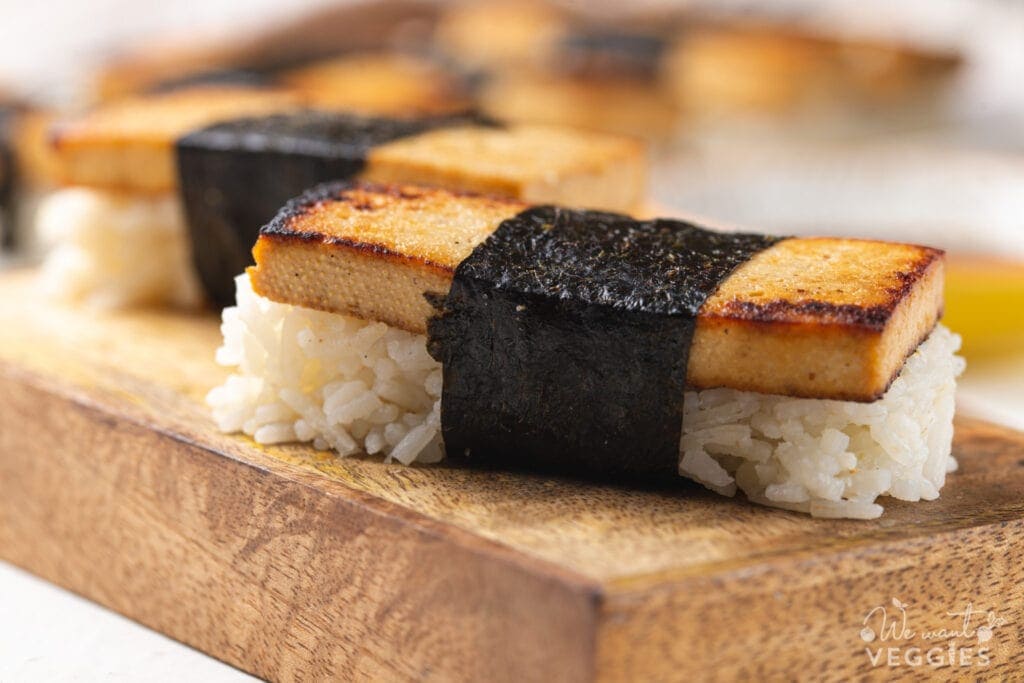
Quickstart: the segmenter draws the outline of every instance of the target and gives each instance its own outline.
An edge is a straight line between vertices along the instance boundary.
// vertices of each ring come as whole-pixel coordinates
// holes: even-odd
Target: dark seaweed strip
[[[0,251],[11,250],[16,247],[15,220],[16,213],[15,206],[16,166],[11,137],[12,133],[12,122],[21,109],[16,105],[8,105],[0,104]]]
[[[251,264],[251,251],[262,225],[271,220],[282,205],[307,189],[322,182],[353,177],[364,168],[369,151],[377,145],[442,127],[470,123],[490,123],[475,115],[434,116],[415,119],[394,119],[312,111],[248,118],[220,123],[187,135],[176,143],[180,189],[192,242],[194,260],[209,298],[220,307],[232,304],[234,297],[233,278]]]
[[[163,80],[149,87],[145,91],[149,93],[164,93],[199,86],[212,86],[216,85],[225,86],[248,86],[253,87],[270,86],[274,84],[272,78],[265,74],[254,70],[234,68],[212,69],[202,70],[176,77]]]
[[[13,156],[10,149],[5,140],[0,137],[0,252],[10,249],[14,246],[13,175]]]
[[[654,33],[608,29],[600,30],[590,29],[571,32],[561,39],[556,47],[554,69],[571,76],[600,78],[622,76],[648,80],[657,77],[662,58],[668,48],[668,40]]]
[[[640,221],[612,213],[536,207],[506,221],[459,266],[442,311],[429,325],[429,351],[443,364],[442,429],[448,456],[485,464],[611,479],[660,480],[677,474],[687,361],[698,309],[730,273],[756,253],[779,240],[775,237],[711,232],[684,222],[667,220]]]

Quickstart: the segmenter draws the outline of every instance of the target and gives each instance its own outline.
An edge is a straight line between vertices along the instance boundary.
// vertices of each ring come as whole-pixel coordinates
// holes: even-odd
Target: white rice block
[[[426,351],[424,337],[393,328],[387,325],[273,302],[253,293],[247,274],[237,277],[237,306],[224,310],[221,329],[225,342],[216,354],[219,364],[236,368],[236,373],[206,396],[219,428],[228,432],[243,431],[260,443],[307,442],[320,449],[330,448],[343,456],[359,453],[378,454],[403,463],[436,462],[443,457],[440,439],[441,366]]]
[[[951,455],[955,381],[965,364],[956,354],[960,339],[941,325],[913,354],[883,399],[870,403],[802,399],[721,389],[685,393],[679,472],[728,497],[741,490],[753,502],[823,517],[877,518],[884,510],[875,500],[884,495],[911,501],[935,499],[956,462]],[[224,344],[217,352],[218,363],[237,369],[224,385],[211,391],[207,399],[221,430],[246,432],[259,442],[302,441],[343,454],[368,453],[406,464],[439,461],[444,454],[440,431],[441,366],[426,353],[425,338],[374,322],[272,302],[253,293],[247,275],[237,278],[237,306],[223,311]]]
[[[176,195],[131,195],[84,188],[65,188],[52,193],[42,200],[36,216],[36,230],[47,251],[43,264],[42,279],[44,291],[54,299],[101,309],[112,309],[140,305],[165,305],[190,308],[201,303],[201,290],[193,266],[184,218]]]
[[[912,355],[886,394],[878,401],[867,403],[793,398],[724,389],[689,392],[685,395],[680,473],[728,496],[738,489],[754,502],[806,512],[819,517],[876,518],[884,511],[875,501],[882,495],[912,501],[935,499],[944,483],[946,473],[957,469],[951,453],[955,384],[964,367],[964,360],[956,355],[961,339],[940,325]]]

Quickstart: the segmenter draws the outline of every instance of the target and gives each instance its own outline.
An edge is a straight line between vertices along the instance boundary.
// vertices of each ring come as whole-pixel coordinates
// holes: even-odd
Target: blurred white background
[[[141,44],[166,34],[237,34],[269,26],[301,12],[345,4],[346,0],[185,0],[177,2],[114,0],[54,0],[43,2],[0,0],[0,83],[7,81],[48,101],[75,97],[76,87],[96,63],[126,44]],[[662,7],[692,7],[720,14],[750,13],[777,18],[798,18],[804,24],[829,28],[840,26],[849,34],[908,37],[929,45],[956,47],[968,51],[971,65],[969,84],[972,115],[989,119],[1024,111],[1024,88],[1009,88],[1005,85],[1024,74],[1024,4],[1013,0],[855,0],[665,0],[597,0],[561,0],[565,4],[604,14]],[[1024,141],[1024,121],[1017,120],[1022,141]]]
[[[285,2],[270,0],[185,0],[173,2],[154,0],[51,0],[40,2],[25,2],[21,0],[0,0],[0,83],[9,82],[30,96],[46,102],[69,103],[81,93],[81,85],[100,61],[114,54],[124,45],[137,45],[169,35],[187,34],[242,33],[270,25],[299,11],[336,4],[328,0],[289,0]]]

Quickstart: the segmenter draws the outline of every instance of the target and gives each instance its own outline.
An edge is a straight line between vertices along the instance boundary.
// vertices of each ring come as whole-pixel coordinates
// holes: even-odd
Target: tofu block
[[[491,79],[480,90],[480,104],[485,112],[514,122],[563,125],[613,133],[632,135],[656,142],[670,138],[677,132],[681,119],[681,111],[672,97],[646,81],[627,78],[571,78],[525,70]]]
[[[731,26],[709,26],[693,28],[684,34],[666,59],[665,80],[688,113],[711,117],[727,114],[788,114],[797,108],[842,105],[891,105],[918,99],[945,83],[958,69],[962,60],[958,55],[900,43],[827,35],[775,26],[738,24]]]
[[[384,53],[361,53],[318,62],[281,74],[280,82],[300,93],[314,106],[368,114],[405,116],[409,115],[447,113],[466,109],[471,105],[460,79],[431,60]]]
[[[943,252],[926,247],[873,241],[830,238],[790,238],[764,250],[736,270],[705,303],[699,313],[690,354],[687,384],[695,388],[723,387],[782,395],[869,402],[879,398],[898,374],[908,356],[935,326],[942,312]],[[276,301],[383,322],[416,333],[423,333],[434,310],[423,295],[446,295],[458,264],[505,220],[528,208],[523,202],[416,187],[357,184],[323,189],[320,196],[293,203],[262,231],[253,253],[257,264],[249,272],[255,292]]]
[[[550,203],[624,211],[638,207],[644,196],[646,183],[646,156],[643,144],[633,138],[550,126],[511,125],[506,127],[471,127],[441,128],[391,142],[369,151],[367,167],[360,177],[368,181],[390,184],[420,184],[511,197],[534,203]]]
[[[701,389],[724,386],[742,390],[812,398],[869,401],[880,397],[899,373],[906,358],[926,338],[940,318],[943,308],[944,254],[940,250],[908,244],[824,237],[787,239],[762,252],[735,271],[705,303],[700,312],[688,368],[688,384]]]
[[[296,108],[301,103],[296,95],[281,90],[222,86],[210,86],[178,90],[168,93],[130,98],[96,108],[78,116],[58,122],[52,129],[51,139],[59,183],[110,190],[152,192],[173,191],[177,185],[173,143],[182,135],[223,120],[272,113]]]
[[[570,29],[568,16],[564,10],[553,3],[517,0],[491,0],[468,3],[453,3],[447,6],[435,30],[435,41],[440,49],[457,61],[473,69],[495,72],[511,70],[534,64],[546,57]]]
[[[461,126],[440,128],[377,145],[370,150],[360,177],[373,181],[426,184],[520,198],[535,202],[554,202],[586,207],[631,210],[641,202],[647,180],[644,144],[631,138],[545,126]],[[124,191],[158,192],[173,191],[178,185],[174,145],[178,140],[221,122],[231,122],[300,108],[298,96],[280,90],[211,86],[125,100],[59,123],[54,127],[53,154],[58,180],[63,184]],[[323,111],[310,126],[310,144],[294,145],[292,141],[304,137],[302,125],[281,117],[279,124],[252,123],[266,149],[277,153],[280,145],[292,145],[284,153],[300,162],[307,155],[311,164],[321,163],[324,156],[338,157],[338,149],[363,145],[362,139],[347,140],[343,137],[350,126],[323,123],[331,114]],[[207,139],[217,138],[210,146],[210,155],[254,155],[245,126],[233,124],[228,131],[216,130],[188,141],[191,155],[200,153]],[[273,140],[275,134],[288,136],[284,143]],[[325,129],[333,138],[325,141]]]

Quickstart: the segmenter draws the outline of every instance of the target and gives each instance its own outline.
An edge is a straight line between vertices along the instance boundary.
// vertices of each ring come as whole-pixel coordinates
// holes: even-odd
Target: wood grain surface
[[[226,375],[211,359],[219,338],[217,318],[157,311],[99,315],[48,306],[39,298],[30,271],[0,275],[0,557],[247,671],[275,680],[334,678],[349,680],[724,680],[963,677],[1011,679],[1024,671],[1024,435],[975,420],[959,419],[955,451],[962,465],[935,503],[885,502],[886,514],[875,522],[820,520],[715,496],[685,482],[658,491],[630,490],[542,477],[451,468],[385,465],[371,458],[338,459],[303,447],[265,448],[215,431],[201,398]],[[957,614],[972,606],[969,625]]]

